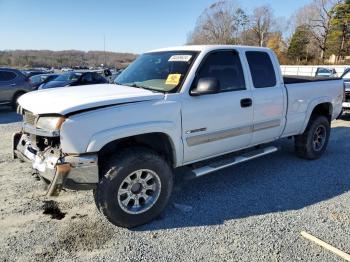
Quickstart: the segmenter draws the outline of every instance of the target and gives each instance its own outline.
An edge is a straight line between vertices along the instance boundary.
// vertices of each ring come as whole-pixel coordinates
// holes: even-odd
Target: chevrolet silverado
[[[24,116],[22,130],[13,136],[13,147],[14,157],[29,162],[48,185],[47,196],[58,195],[62,188],[78,190],[93,190],[96,204],[101,213],[113,224],[129,228],[149,222],[161,213],[168,201],[172,191],[174,169],[185,166],[194,178],[278,151],[270,142],[287,137],[294,138],[296,155],[311,160],[320,158],[326,149],[331,131],[329,123],[341,113],[344,90],[343,80],[336,78],[314,80],[282,76],[276,55],[270,49],[254,47],[214,45],[210,46],[184,46],[154,50],[140,56],[110,84],[68,87],[57,89],[36,91],[23,95],[19,100],[18,112]]]

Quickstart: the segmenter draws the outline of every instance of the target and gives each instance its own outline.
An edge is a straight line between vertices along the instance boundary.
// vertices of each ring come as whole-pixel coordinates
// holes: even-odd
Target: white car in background
[[[324,68],[320,67],[316,69],[315,77],[324,77],[326,78],[337,77],[337,73],[335,69],[333,68]]]
[[[344,72],[342,76],[342,78],[344,81],[345,90],[345,94],[344,98],[343,107],[344,111],[350,111],[350,68],[347,68]]]
[[[72,68],[64,67],[65,68],[61,68],[62,73],[63,72],[67,72],[72,71],[74,70]]]

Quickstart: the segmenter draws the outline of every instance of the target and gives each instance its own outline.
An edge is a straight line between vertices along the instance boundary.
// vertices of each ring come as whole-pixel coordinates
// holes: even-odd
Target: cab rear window
[[[269,56],[266,52],[252,51],[248,51],[247,50],[246,55],[250,70],[253,82],[255,88],[261,88],[274,87],[276,84],[276,78],[274,69],[273,65]]]

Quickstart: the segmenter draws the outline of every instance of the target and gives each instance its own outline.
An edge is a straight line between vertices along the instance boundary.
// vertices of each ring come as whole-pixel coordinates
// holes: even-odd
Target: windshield
[[[196,52],[178,51],[168,51],[164,52],[147,53],[142,55],[137,59],[118,76],[115,80],[116,84],[132,86],[164,92],[174,92],[180,87],[190,67],[194,60],[197,53]]]
[[[60,75],[54,80],[57,81],[75,81],[79,79],[82,74],[83,73],[67,73]]]

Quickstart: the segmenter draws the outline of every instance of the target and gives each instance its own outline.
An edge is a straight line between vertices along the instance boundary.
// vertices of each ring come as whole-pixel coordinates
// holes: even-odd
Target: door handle
[[[252,99],[250,98],[245,98],[241,100],[240,103],[242,108],[247,107],[253,106],[252,105]]]

